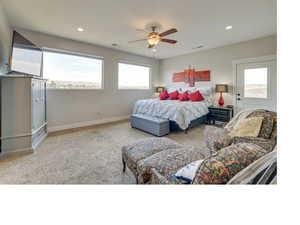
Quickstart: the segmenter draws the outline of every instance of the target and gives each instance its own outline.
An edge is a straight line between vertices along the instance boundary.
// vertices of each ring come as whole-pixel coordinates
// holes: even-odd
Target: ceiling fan
[[[131,41],[129,43],[139,42],[140,41],[145,41],[145,39],[148,43],[148,48],[152,48],[158,44],[160,42],[164,42],[172,44],[174,44],[178,42],[175,40],[163,38],[164,37],[166,36],[177,32],[177,29],[173,28],[168,30],[161,33],[159,33],[156,31],[157,27],[155,26],[153,26],[151,27],[152,31],[152,32],[149,33],[150,32],[143,30],[141,30],[150,34],[148,34],[147,38]]]

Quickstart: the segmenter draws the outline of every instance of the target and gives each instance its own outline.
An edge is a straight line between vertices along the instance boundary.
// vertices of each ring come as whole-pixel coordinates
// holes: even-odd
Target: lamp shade
[[[164,87],[158,86],[160,87],[156,87],[155,90],[156,93],[161,93],[166,89]]]
[[[228,91],[228,85],[226,84],[217,84],[216,87],[216,92],[227,93]]]

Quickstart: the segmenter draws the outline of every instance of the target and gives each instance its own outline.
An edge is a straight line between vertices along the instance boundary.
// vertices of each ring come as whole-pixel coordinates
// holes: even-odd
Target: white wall
[[[233,82],[232,61],[237,59],[276,54],[276,36],[272,36],[208,50],[162,60],[158,60],[123,52],[117,50],[84,43],[80,42],[21,29],[16,30],[35,43],[40,46],[77,52],[104,57],[104,90],[48,90],[47,94],[48,102],[47,111],[50,130],[55,130],[65,128],[87,123],[91,121],[91,123],[112,118],[119,118],[127,116],[131,113],[134,102],[139,99],[149,97],[153,95],[153,90],[117,90],[117,61],[123,60],[152,65],[152,82],[153,86],[160,85],[172,85],[171,78],[173,73],[183,71],[190,64],[195,65],[197,70],[204,70],[208,69],[212,71],[212,83],[226,83],[232,86]],[[1,34],[1,44],[4,43],[6,55],[9,55],[10,39],[11,35],[6,36],[9,38],[3,39]],[[225,104],[232,104],[232,94],[230,93],[225,96]]]
[[[120,118],[131,114],[134,103],[136,100],[149,97],[153,95],[153,89],[149,90],[117,90],[117,64],[119,60],[123,60],[150,65],[152,66],[152,76],[153,86],[158,83],[159,65],[159,61],[155,59],[131,54],[108,48],[93,45],[71,40],[35,32],[25,30],[17,29],[17,31],[36,44],[45,47],[89,54],[104,57],[104,90],[47,90],[47,107],[48,121],[50,130],[54,130],[86,124],[104,120],[108,120],[111,118]]]
[[[7,72],[7,68],[6,64],[8,63],[9,59],[11,45],[12,29],[11,29],[6,16],[0,1],[0,74],[6,73]]]
[[[276,54],[276,36],[271,36],[263,38],[248,41],[226,46],[207,50],[200,51],[193,53],[176,57],[165,59],[160,61],[160,85],[166,86],[173,85],[179,86],[177,83],[172,83],[172,74],[175,72],[180,72],[189,67],[187,65],[195,65],[196,70],[211,70],[211,77],[213,85],[220,83],[230,84],[230,93],[224,95],[225,104],[233,104],[232,85],[233,87],[233,70],[232,61],[238,59],[255,57]],[[179,83],[182,86],[187,86],[183,83]]]

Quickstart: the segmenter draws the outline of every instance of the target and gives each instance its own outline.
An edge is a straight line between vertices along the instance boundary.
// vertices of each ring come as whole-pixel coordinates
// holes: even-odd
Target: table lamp
[[[216,92],[220,93],[220,97],[218,102],[221,107],[224,105],[224,99],[222,95],[222,93],[227,93],[228,91],[228,85],[226,84],[217,84],[216,87]]]
[[[161,93],[165,90],[165,88],[161,86],[155,88],[155,92],[160,94]]]

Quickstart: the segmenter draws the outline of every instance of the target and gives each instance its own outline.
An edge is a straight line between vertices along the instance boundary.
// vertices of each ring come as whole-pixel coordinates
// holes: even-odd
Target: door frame
[[[250,58],[246,58],[235,60],[232,61],[233,69],[233,85],[234,83],[233,90],[233,99],[234,97],[233,104],[235,109],[236,109],[237,105],[237,100],[236,96],[237,92],[237,82],[238,70],[238,66],[239,64],[250,63],[257,63],[270,61],[275,60],[276,62],[277,56],[275,55],[268,55],[264,56]],[[235,111],[237,110],[233,110]]]

